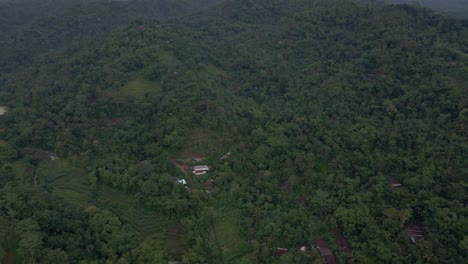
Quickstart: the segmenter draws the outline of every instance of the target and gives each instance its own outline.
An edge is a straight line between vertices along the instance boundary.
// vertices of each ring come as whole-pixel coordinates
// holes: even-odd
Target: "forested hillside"
[[[109,1],[105,0],[66,0],[62,1],[54,0],[39,1],[35,0],[25,0],[12,3],[0,3],[0,32],[2,36],[0,43],[0,71],[10,71],[32,62],[45,53],[78,46],[89,45],[84,42],[116,29],[136,20],[144,21],[149,19],[162,21],[167,19],[181,16],[204,9],[223,0],[192,0],[188,1],[156,0]]]
[[[228,0],[206,10],[173,20],[161,21],[140,20],[74,47],[53,50],[18,68],[11,68],[0,75],[0,160],[0,258],[6,263],[166,263],[173,260],[188,263],[320,263],[324,260],[342,263],[465,263],[468,259],[467,183],[468,165],[468,27],[466,21],[446,18],[425,9],[404,5],[384,5],[371,1],[329,0]],[[196,176],[191,170],[193,165],[208,165],[209,172]],[[322,244],[328,244],[328,250],[316,250]]]

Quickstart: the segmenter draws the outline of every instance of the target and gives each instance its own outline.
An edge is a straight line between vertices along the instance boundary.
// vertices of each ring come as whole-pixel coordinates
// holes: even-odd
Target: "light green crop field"
[[[125,85],[121,87],[118,91],[109,92],[108,96],[120,102],[124,102],[131,99],[142,100],[147,96],[150,96],[161,92],[161,86],[159,82],[154,82],[146,80],[142,78],[138,78],[138,79],[130,81]]]
[[[162,216],[155,212],[150,211],[142,207],[135,198],[108,186],[104,185],[100,187],[100,193],[96,201],[96,205],[100,207],[108,210],[119,216],[121,220],[128,224],[131,229],[141,236],[142,239],[162,239],[167,227],[170,223],[170,220]]]
[[[243,263],[247,260],[242,260],[242,257],[247,255],[249,251],[249,245],[242,240],[240,236],[240,224],[238,223],[240,216],[234,211],[229,212],[231,213],[224,214],[220,217],[214,222],[214,235],[215,243],[221,248],[223,261],[225,263]]]
[[[66,159],[60,159],[53,161],[45,161],[40,164],[37,172],[39,185],[44,186],[49,189],[52,193],[80,206],[86,206],[89,202],[91,198],[91,190],[90,185],[88,182],[86,172],[74,166]]]

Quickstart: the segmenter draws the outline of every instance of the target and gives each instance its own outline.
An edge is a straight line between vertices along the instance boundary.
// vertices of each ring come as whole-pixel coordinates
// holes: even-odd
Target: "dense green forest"
[[[316,250],[317,240],[325,241],[338,263],[466,263],[468,259],[468,182],[468,21],[446,17],[413,5],[385,5],[377,1],[327,0],[229,0],[207,2],[196,9],[175,8],[171,16],[156,16],[158,4],[149,9],[146,1],[102,2],[89,5],[108,5],[102,23],[93,23],[96,14],[87,11],[88,3],[54,11],[54,16],[39,16],[30,21],[18,20],[19,28],[0,27],[9,36],[18,36],[21,46],[12,38],[2,39],[0,84],[0,259],[5,263],[195,263],[322,263],[324,251]],[[209,165],[209,172],[199,176],[191,172],[194,165]],[[346,252],[340,245],[337,233],[346,238],[352,250]],[[128,16],[117,15],[129,10]]]

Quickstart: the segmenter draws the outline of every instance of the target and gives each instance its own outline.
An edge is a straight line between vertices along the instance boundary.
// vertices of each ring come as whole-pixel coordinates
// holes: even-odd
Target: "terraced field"
[[[177,219],[170,219],[156,212],[145,209],[139,201],[134,197],[118,190],[112,188],[106,185],[100,185],[95,191],[89,181],[87,172],[75,166],[69,161],[65,159],[49,160],[40,161],[36,171],[37,179],[37,186],[45,188],[54,194],[64,199],[81,207],[86,207],[93,205],[110,211],[120,218],[122,222],[138,236],[141,241],[148,241],[157,248],[164,248],[169,256],[176,260],[182,255],[185,248],[182,238],[182,227]],[[18,176],[24,183],[31,184],[34,174],[34,167],[25,161],[20,161],[15,164],[14,168]],[[13,251],[8,254],[11,259],[15,256]]]
[[[52,193],[80,206],[83,206],[89,203],[92,195],[90,185],[87,180],[87,176],[85,172],[74,166],[68,161],[63,159],[59,159],[54,161],[46,161],[41,163],[37,171],[39,185],[47,187]]]
[[[143,240],[150,240],[163,248],[167,238],[173,241],[180,240],[180,237],[167,237],[167,231],[169,226],[173,225],[173,221],[155,212],[147,210],[139,203],[137,199],[122,192],[105,185],[99,187],[97,192],[93,198],[92,188],[88,182],[87,175],[84,171],[74,167],[69,161],[62,159],[52,161],[46,161],[41,163],[37,171],[39,185],[48,188],[52,193],[80,206],[86,207],[92,204],[100,208],[108,210],[112,212],[120,218],[132,230]]]
[[[113,189],[107,186],[102,186],[100,189],[100,195],[96,202],[97,205],[101,208],[107,209],[120,217],[124,222],[128,223],[129,227],[144,239],[150,239],[163,240],[166,228],[170,222],[170,220],[156,213],[143,208],[134,197],[129,196],[119,191]]]

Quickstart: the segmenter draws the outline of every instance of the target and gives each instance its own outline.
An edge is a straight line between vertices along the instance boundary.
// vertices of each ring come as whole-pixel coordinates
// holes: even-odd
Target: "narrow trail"
[[[37,187],[37,165],[34,169],[34,179],[33,177],[34,186]]]
[[[175,161],[173,161],[174,165],[185,175],[189,174],[188,173],[185,167],[179,164]]]

